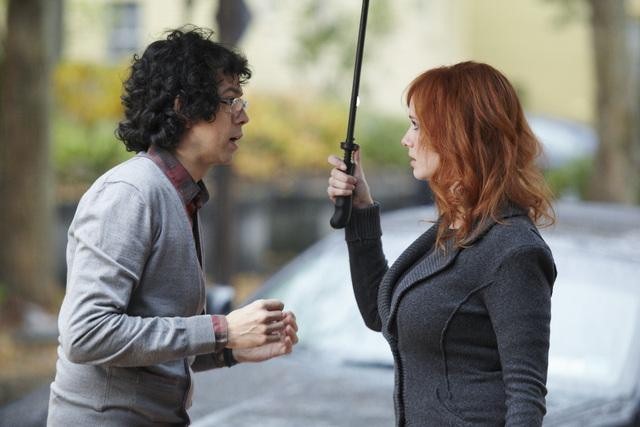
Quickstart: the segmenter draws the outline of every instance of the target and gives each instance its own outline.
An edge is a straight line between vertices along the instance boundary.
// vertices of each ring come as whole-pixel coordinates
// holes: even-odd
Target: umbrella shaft
[[[355,62],[351,96],[349,117],[348,121],[347,134],[345,141],[348,144],[353,143],[354,137],[354,131],[358,98],[361,69],[367,21],[369,0],[363,0],[361,16],[360,20]]]

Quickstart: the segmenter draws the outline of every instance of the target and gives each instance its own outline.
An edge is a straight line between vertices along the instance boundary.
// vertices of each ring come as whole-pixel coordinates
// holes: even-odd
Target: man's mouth
[[[237,142],[241,139],[243,135],[241,134],[237,136],[235,136],[230,138],[230,141],[235,144],[237,144]]]

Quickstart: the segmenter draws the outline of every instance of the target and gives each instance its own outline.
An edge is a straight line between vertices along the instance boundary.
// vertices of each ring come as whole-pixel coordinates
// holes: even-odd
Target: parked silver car
[[[387,344],[380,335],[367,329],[360,318],[351,289],[346,248],[342,232],[336,231],[324,238],[269,279],[254,297],[278,297],[297,313],[300,330],[300,343],[292,355],[261,364],[196,374],[196,399],[191,412],[195,426],[330,426],[369,427],[393,425],[392,389],[393,385],[392,358]],[[640,208],[580,203],[557,205],[558,225],[542,231],[553,252],[559,272],[552,300],[551,341],[548,386],[548,414],[545,419],[546,426],[635,426],[640,424]],[[433,208],[421,207],[401,210],[383,216],[383,243],[389,262],[393,261],[405,247],[427,228],[434,217]]]
[[[527,114],[527,119],[532,130],[542,144],[543,155],[540,159],[542,167],[546,169],[557,169],[578,160],[589,159],[595,155],[598,144],[598,137],[593,128],[586,124],[562,118],[540,115]]]
[[[190,411],[194,427],[222,426],[233,427],[384,427],[393,425],[393,365],[387,344],[380,335],[367,329],[360,318],[351,289],[346,249],[342,232],[334,231],[283,268],[263,285],[254,298],[271,297],[280,298],[297,313],[301,340],[292,355],[259,364],[245,364],[229,369],[221,369],[195,374],[194,404]],[[558,205],[558,226],[542,231],[554,254],[559,273],[552,298],[552,317],[546,426],[640,426],[640,208],[579,203]],[[428,227],[435,214],[430,207],[403,209],[383,216],[383,243],[390,262],[416,237]],[[46,419],[48,391],[48,385],[20,400],[0,409],[0,426],[43,426]]]

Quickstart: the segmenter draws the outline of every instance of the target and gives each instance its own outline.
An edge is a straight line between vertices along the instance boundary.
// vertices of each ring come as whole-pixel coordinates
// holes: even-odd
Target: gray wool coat
[[[436,238],[437,224],[431,227],[405,250],[392,266],[388,267],[382,247],[378,204],[370,208],[354,211],[346,232],[353,287],[361,314],[368,328],[382,332],[391,347],[395,364],[395,385],[394,398],[397,426],[540,426],[545,412],[546,379],[548,359],[551,294],[556,272],[551,252],[524,210],[512,206],[504,211],[500,223],[491,222],[471,240],[470,247],[432,252]]]

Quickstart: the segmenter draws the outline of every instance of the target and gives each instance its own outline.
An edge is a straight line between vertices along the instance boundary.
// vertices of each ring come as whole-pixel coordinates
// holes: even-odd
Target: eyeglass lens
[[[242,110],[247,108],[247,102],[241,98],[234,98],[231,105],[231,111],[235,114],[239,114]]]

